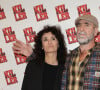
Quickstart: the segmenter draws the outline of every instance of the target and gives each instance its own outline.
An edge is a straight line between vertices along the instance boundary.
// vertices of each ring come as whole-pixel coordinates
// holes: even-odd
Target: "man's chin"
[[[78,40],[78,41],[80,45],[84,45],[88,43],[89,42],[85,39],[83,40]]]

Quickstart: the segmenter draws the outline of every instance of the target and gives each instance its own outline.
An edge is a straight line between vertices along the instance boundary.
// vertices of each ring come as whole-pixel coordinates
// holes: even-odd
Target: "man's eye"
[[[85,23],[86,27],[87,26],[91,25],[89,23]]]
[[[89,24],[86,24],[86,26],[89,26]]]

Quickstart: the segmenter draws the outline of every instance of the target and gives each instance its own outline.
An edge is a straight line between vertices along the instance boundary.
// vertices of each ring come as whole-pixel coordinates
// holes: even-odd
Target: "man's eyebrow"
[[[87,22],[83,23],[86,24],[90,24]]]
[[[89,24],[89,22],[82,22],[84,23],[78,22],[77,25],[80,24]]]

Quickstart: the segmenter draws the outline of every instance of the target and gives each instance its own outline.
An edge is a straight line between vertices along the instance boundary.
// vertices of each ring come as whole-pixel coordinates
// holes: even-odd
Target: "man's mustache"
[[[86,35],[86,33],[84,32],[79,32],[78,35]]]

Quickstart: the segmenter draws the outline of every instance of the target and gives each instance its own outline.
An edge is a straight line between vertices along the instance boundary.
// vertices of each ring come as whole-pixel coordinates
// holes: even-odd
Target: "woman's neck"
[[[45,53],[45,61],[47,64],[54,65],[58,65],[57,54],[58,53],[53,52],[55,53]]]

